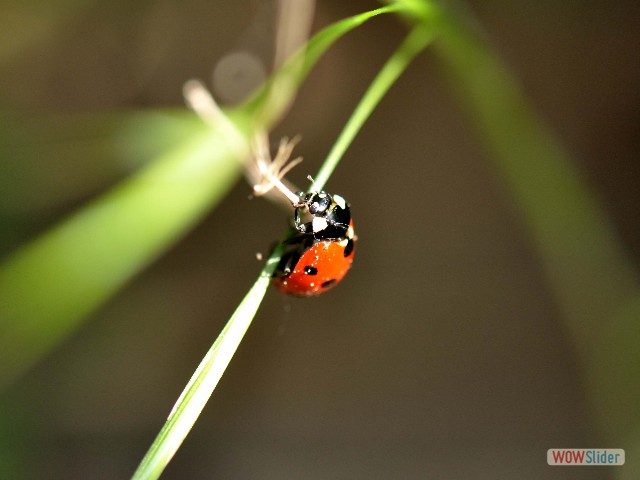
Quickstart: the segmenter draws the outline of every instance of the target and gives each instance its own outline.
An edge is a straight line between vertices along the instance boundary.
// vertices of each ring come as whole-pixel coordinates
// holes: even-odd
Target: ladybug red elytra
[[[353,259],[355,247],[355,236],[349,206],[341,196],[321,192],[298,192],[299,200],[295,205],[294,221],[295,231],[283,242],[285,249],[272,280],[281,292],[302,297],[314,296],[329,290],[339,283],[350,269]]]

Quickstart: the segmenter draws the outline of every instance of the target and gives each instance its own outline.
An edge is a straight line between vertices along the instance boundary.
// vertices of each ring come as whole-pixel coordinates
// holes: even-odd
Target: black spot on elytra
[[[317,275],[318,271],[317,268],[309,265],[308,265],[304,267],[304,273],[307,275]]]
[[[352,239],[349,239],[343,253],[344,257],[347,257],[352,254],[354,247],[354,243]]]
[[[323,282],[321,285],[322,288],[328,288],[334,284],[336,283],[336,279],[330,279],[330,280]]]

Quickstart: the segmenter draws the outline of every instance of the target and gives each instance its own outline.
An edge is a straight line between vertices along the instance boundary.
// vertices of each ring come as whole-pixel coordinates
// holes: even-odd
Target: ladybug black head
[[[297,207],[307,207],[310,214],[317,216],[324,216],[330,208],[333,202],[332,196],[324,191],[318,192],[310,192],[306,193],[302,192],[298,192],[299,200]]]
[[[327,211],[331,205],[333,201],[331,196],[322,190],[321,192],[313,194],[311,198],[308,203],[309,212],[313,215],[324,215]]]

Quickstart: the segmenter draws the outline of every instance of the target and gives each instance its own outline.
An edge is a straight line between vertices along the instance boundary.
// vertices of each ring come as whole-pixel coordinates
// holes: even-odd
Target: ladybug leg
[[[306,207],[306,204],[302,204],[302,206],[296,208],[294,212],[294,227],[300,232],[305,234],[314,233],[314,228],[313,221],[307,222],[303,222],[301,212],[302,208]]]
[[[294,225],[296,229],[297,230],[301,232],[306,233],[305,230],[304,225],[301,221],[300,211],[300,207],[296,207],[294,213]]]
[[[285,248],[277,267],[273,275],[275,277],[281,277],[289,275],[292,272],[300,258],[302,253],[306,250],[313,244],[314,240],[313,235],[299,234],[295,234],[282,242]]]
[[[282,257],[273,275],[275,277],[280,277],[289,275],[292,272],[300,258],[300,254],[297,249],[286,253]]]

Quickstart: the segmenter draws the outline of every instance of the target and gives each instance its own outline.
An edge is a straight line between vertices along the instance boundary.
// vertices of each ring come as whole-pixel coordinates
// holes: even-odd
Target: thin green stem
[[[266,271],[273,268],[273,264],[270,262],[238,307],[196,370],[171,412],[166,422],[132,477],[133,480],[158,478],[176,452],[191,429],[223,374],[252,321],[268,287],[270,276]]]
[[[408,35],[403,42],[388,60],[370,85],[345,126],[314,179],[314,187],[319,190],[323,189],[326,183],[355,137],[378,104],[384,96],[417,54],[421,52],[434,38],[433,30],[418,24]]]
[[[297,87],[306,77],[318,60],[341,36],[377,16],[389,13],[409,12],[406,6],[394,3],[394,4],[369,11],[343,19],[320,31],[286,62],[281,67],[242,107],[243,111],[250,112],[257,129],[261,129],[266,125],[271,125],[281,118],[290,107],[294,100]]]

